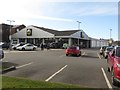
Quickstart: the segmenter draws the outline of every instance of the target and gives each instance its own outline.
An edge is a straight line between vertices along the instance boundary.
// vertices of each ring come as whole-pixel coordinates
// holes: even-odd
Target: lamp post
[[[112,29],[110,29],[110,38],[111,40],[111,35]]]
[[[78,21],[77,20],[78,26],[78,30],[80,30],[80,23],[82,22]]]
[[[112,44],[112,40],[111,35],[112,29],[110,29],[110,38],[109,43],[110,47]]]
[[[82,22],[78,21],[77,20],[78,26],[78,30],[80,30],[80,23]],[[78,38],[78,47],[79,45],[79,36]]]
[[[12,20],[6,20],[10,22],[10,29],[9,38],[10,42],[9,49],[12,50],[12,47],[11,42],[12,44],[11,39],[11,23],[16,21]]]

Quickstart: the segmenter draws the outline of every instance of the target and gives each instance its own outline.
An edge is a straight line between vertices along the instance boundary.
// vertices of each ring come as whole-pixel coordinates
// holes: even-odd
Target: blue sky
[[[74,30],[78,29],[78,23],[75,21],[79,21],[83,23],[80,24],[80,29],[81,29],[86,32],[87,35],[94,38],[102,38],[106,39],[110,38],[110,29],[112,29],[112,37],[114,40],[118,40],[118,2],[114,0],[113,1],[111,0],[105,2],[101,0],[101,2],[98,2],[98,0],[93,0],[88,2],[87,0],[82,1],[77,1],[75,0],[74,2],[69,0],[70,1],[66,1],[54,2],[42,2],[39,0],[24,0],[24,4],[21,0],[8,0],[8,3],[6,6],[6,2],[7,0],[3,0],[2,4],[1,2],[0,4],[0,8],[4,8],[4,11],[3,9],[1,10],[2,14],[0,19],[0,23],[5,23],[9,24],[10,23],[5,20],[9,19],[14,20],[16,21],[12,24],[24,24],[28,26],[29,25],[33,25],[59,30]],[[4,12],[7,10],[9,10],[8,12]],[[9,7],[4,7],[7,6]]]

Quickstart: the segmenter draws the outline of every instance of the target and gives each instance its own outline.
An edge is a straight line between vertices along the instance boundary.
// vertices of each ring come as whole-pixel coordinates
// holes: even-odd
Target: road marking
[[[100,56],[97,52],[97,54],[100,60],[102,58]]]
[[[85,51],[82,55],[83,57],[85,55]]]
[[[102,71],[107,84],[108,88],[111,89],[112,89],[112,87],[109,81],[105,72],[103,68],[101,68]]]
[[[16,67],[17,69],[20,68],[27,66],[33,63],[33,62],[26,64]]]
[[[28,53],[34,52],[38,52],[36,51],[6,51],[3,53],[7,53],[5,54],[10,53],[23,53],[30,52]]]
[[[56,75],[66,68],[68,65],[66,65],[58,71],[52,75],[47,79],[44,81],[48,82],[50,80]]]

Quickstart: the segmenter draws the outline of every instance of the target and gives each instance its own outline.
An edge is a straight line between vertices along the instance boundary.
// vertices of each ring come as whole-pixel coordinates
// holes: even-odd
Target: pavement
[[[48,50],[40,51],[42,50],[32,51],[4,51],[5,53],[5,58],[2,60],[5,62],[11,63],[15,65],[16,66],[16,70],[5,73],[3,74],[7,76],[21,77],[28,78],[34,80],[40,80],[48,82],[58,82],[71,84],[80,85],[91,88],[120,88],[120,87],[116,87],[112,85],[111,79],[111,75],[108,71],[107,73],[107,64],[106,59],[99,55],[99,50],[97,49],[82,49],[82,55],[81,57],[69,56],[65,56],[65,50],[63,49],[51,49],[53,50]]]

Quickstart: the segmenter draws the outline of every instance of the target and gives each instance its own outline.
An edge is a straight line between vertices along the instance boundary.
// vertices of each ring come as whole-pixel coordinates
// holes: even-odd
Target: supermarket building
[[[96,47],[100,47],[104,45],[108,45],[108,41],[107,40],[103,40],[95,39],[90,37],[82,30],[70,30],[60,31],[46,28],[42,27],[34,26],[35,25],[31,25],[29,26],[28,26],[20,30],[17,30],[17,32],[12,34],[12,43],[15,43],[16,44],[21,42],[30,43],[37,45],[40,45],[42,43],[51,43],[53,42],[60,43],[64,44],[62,43],[67,43],[69,46],[74,45],[79,45],[83,46],[87,48]]]

